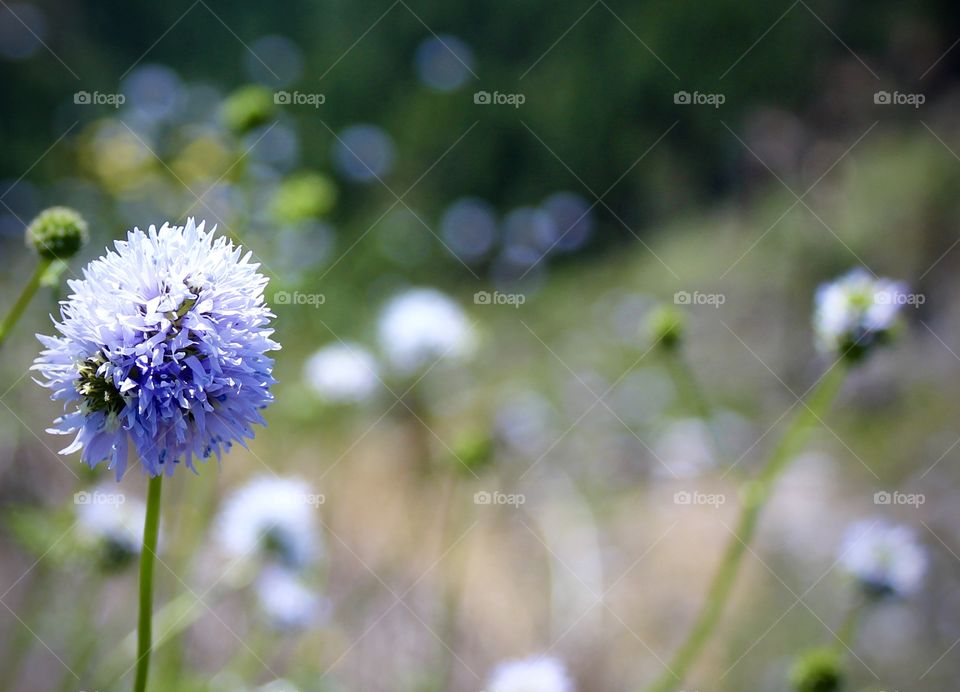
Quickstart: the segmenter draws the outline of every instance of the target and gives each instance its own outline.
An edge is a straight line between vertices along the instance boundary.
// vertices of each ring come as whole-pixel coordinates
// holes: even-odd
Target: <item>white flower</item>
[[[857,522],[849,528],[842,544],[840,561],[844,568],[857,578],[867,591],[881,595],[890,594],[905,596],[915,593],[920,587],[927,567],[927,554],[909,528],[879,520]]]
[[[575,688],[562,663],[555,658],[545,657],[531,657],[526,659],[506,661],[500,664],[493,671],[486,687],[487,692],[574,692]]]
[[[252,557],[265,553],[289,567],[299,568],[311,562],[320,551],[319,537],[314,516],[317,496],[306,483],[298,479],[261,476],[234,492],[226,502],[216,521],[216,537],[224,552],[236,558]]]
[[[905,284],[887,279],[871,277],[866,271],[858,268],[832,282],[820,286],[816,294],[815,305],[814,326],[819,348],[826,352],[857,357],[876,344],[885,341],[896,327],[906,293]]]
[[[312,388],[325,400],[335,403],[356,403],[369,398],[375,391],[380,382],[377,363],[373,356],[360,345],[352,343],[335,343],[322,348],[312,355],[305,363],[305,375]]]
[[[278,629],[305,629],[315,622],[321,614],[321,598],[307,587],[293,574],[287,569],[273,566],[265,568],[257,580],[256,587],[259,604],[273,626]]]
[[[78,531],[85,541],[95,544],[100,553],[104,567],[117,568],[124,566],[140,553],[146,510],[144,502],[129,497],[118,491],[116,486],[103,485],[89,492],[80,492],[75,495]]]
[[[402,373],[411,374],[440,358],[460,358],[468,356],[472,351],[475,344],[475,336],[464,312],[452,299],[435,289],[412,289],[391,299],[381,314],[378,328],[381,345],[391,363]]]

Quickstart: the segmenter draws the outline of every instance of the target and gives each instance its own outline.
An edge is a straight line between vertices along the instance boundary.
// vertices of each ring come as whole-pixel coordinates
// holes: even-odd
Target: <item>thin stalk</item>
[[[158,537],[162,483],[162,473],[150,479],[142,550],[140,564],[140,579],[138,629],[138,653],[134,692],[142,692],[146,691],[152,642],[152,610],[153,576]]]
[[[22,316],[34,295],[40,286],[44,275],[52,263],[52,259],[40,258],[35,270],[8,314],[0,325],[0,346],[2,346],[12,329]]]
[[[681,397],[707,427],[713,448],[713,452],[717,461],[726,461],[727,457],[710,405],[688,361],[678,349],[669,349],[665,359],[669,373]]]
[[[743,494],[743,504],[734,536],[729,540],[718,569],[711,583],[706,600],[685,642],[675,655],[668,669],[648,688],[649,692],[671,692],[683,681],[711,635],[727,603],[742,560],[754,535],[760,514],[770,496],[775,483],[794,457],[812,426],[828,409],[838,392],[846,374],[846,369],[841,363],[832,368],[819,382],[756,478],[749,482]]]

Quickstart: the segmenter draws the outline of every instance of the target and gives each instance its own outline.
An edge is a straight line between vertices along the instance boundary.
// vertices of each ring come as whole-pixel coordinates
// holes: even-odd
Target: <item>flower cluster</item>
[[[858,268],[834,281],[820,286],[815,297],[814,326],[819,347],[824,352],[856,361],[873,347],[884,343],[890,338],[899,325],[900,312],[906,292],[905,284],[887,279],[871,277],[866,271]]]
[[[892,595],[906,597],[920,590],[927,565],[926,551],[917,541],[912,531],[904,526],[891,524],[882,520],[857,522],[848,529],[840,551],[840,560],[845,569],[856,578],[866,593],[877,596]]]
[[[278,348],[267,325],[273,315],[264,304],[263,291],[267,281],[250,257],[223,236],[218,238],[190,219],[185,226],[150,226],[147,233],[134,228],[123,241],[84,269],[83,279],[68,282],[72,293],[62,304],[57,336],[37,336],[45,347],[33,366],[66,410],[49,432],[75,435],[64,454],[82,450],[82,460],[92,467],[105,460],[120,479],[128,464],[128,445],[131,441],[145,471],[151,476],[172,472],[181,462],[193,470],[193,457],[205,460],[254,435],[250,425],[264,422],[260,411],[271,402],[272,360],[265,353]]]
[[[498,665],[491,675],[486,688],[490,692],[574,692],[575,687],[562,662],[552,657],[530,657],[530,658],[506,661]]]

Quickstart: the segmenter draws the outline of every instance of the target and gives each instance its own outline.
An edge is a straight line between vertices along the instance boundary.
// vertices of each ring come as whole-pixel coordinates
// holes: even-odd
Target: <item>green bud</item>
[[[681,311],[672,306],[662,305],[653,310],[647,318],[647,329],[650,339],[661,347],[669,350],[677,347],[681,341],[685,330],[685,317]]]
[[[222,107],[222,117],[227,127],[236,134],[242,135],[269,122],[273,117],[275,110],[275,105],[273,95],[267,88],[259,85],[247,85],[237,89],[226,98]]]
[[[26,243],[43,258],[49,260],[65,260],[75,255],[88,239],[88,225],[79,213],[68,207],[57,206],[49,208],[40,213],[29,225],[26,230]]]
[[[294,175],[283,181],[276,192],[271,203],[273,213],[281,222],[294,223],[322,216],[331,210],[336,200],[337,192],[332,182],[324,176],[317,173],[307,172]]]
[[[494,451],[494,444],[490,434],[481,429],[472,428],[458,435],[453,444],[453,455],[452,462],[458,470],[467,473],[472,472],[485,466],[493,459]]]
[[[790,677],[792,688],[797,692],[836,692],[842,689],[843,681],[840,656],[835,650],[827,648],[817,648],[804,653],[796,662],[791,670]]]

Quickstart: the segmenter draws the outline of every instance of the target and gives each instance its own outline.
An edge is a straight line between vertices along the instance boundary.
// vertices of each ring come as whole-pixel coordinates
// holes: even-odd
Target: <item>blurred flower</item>
[[[43,12],[33,4],[21,3],[4,3],[3,8],[0,12],[0,56],[10,60],[23,60],[31,57],[42,49],[48,37],[47,24],[46,18]]]
[[[817,648],[804,653],[796,662],[790,671],[790,681],[794,692],[835,692],[841,689],[843,684],[843,677],[841,669],[841,657],[835,648]]]
[[[354,343],[334,343],[320,349],[307,360],[305,366],[305,374],[308,382],[317,393],[326,400],[335,403],[355,403],[369,398],[376,390],[380,383],[377,363],[374,357],[361,345]]]
[[[498,665],[491,675],[486,688],[490,692],[574,692],[574,684],[562,663],[556,659],[548,657],[531,657],[524,659],[507,661]]]
[[[172,472],[181,461],[193,470],[193,456],[205,459],[253,436],[251,424],[264,422],[260,411],[271,402],[272,360],[264,353],[280,347],[270,339],[269,312],[262,299],[266,281],[247,254],[224,237],[217,238],[189,219],[185,227],[151,225],[147,233],[134,229],[108,253],[86,266],[83,279],[68,282],[73,292],[61,305],[62,322],[55,324],[62,336],[37,336],[45,347],[32,367],[47,379],[40,384],[53,390],[52,398],[63,402],[66,414],[55,421],[51,434],[77,434],[63,455],[82,450],[82,460],[92,467],[105,460],[120,479],[126,468],[131,439],[143,470],[151,476]]]
[[[820,286],[816,294],[814,324],[819,346],[825,352],[855,360],[861,357],[874,346],[886,342],[897,327],[899,314],[906,288],[903,283],[881,278],[875,279],[862,269],[857,268],[837,280]]]
[[[276,110],[272,93],[265,87],[258,85],[246,85],[235,90],[225,99],[222,108],[222,115],[224,122],[231,131],[241,135],[265,124],[273,118]]]
[[[319,551],[319,540],[314,513],[319,496],[312,493],[310,487],[301,479],[267,476],[260,476],[238,489],[227,499],[216,520],[216,539],[226,553],[236,558],[254,557],[259,554],[277,558],[281,564],[291,568],[300,568],[311,562]]]
[[[169,67],[155,64],[147,64],[134,69],[122,83],[120,92],[127,96],[126,108],[132,118],[145,123],[156,123],[173,117],[184,104],[185,98],[182,82],[177,73]]]
[[[484,201],[476,198],[463,198],[451,204],[444,213],[440,223],[442,236],[453,252],[465,261],[476,261],[486,255],[493,246],[497,232],[497,222],[492,207]]]
[[[137,499],[132,499],[106,486],[101,486],[89,492],[81,491],[75,495],[78,532],[87,541],[93,543],[99,554],[101,565],[108,570],[117,570],[129,565],[140,552],[146,511],[144,503]]]
[[[917,541],[912,531],[905,526],[891,524],[881,520],[857,522],[848,529],[840,550],[840,561],[844,568],[856,578],[866,592],[879,596],[887,595],[908,596],[920,589],[927,565],[927,556],[925,550]]]
[[[67,207],[58,206],[46,209],[33,219],[26,230],[26,241],[28,246],[32,248],[44,259],[69,259],[88,241],[88,224],[79,213]]]
[[[274,87],[286,86],[298,80],[303,72],[303,55],[301,49],[289,38],[278,35],[268,35],[254,40],[244,55],[244,59],[246,71],[254,81]]]
[[[308,628],[318,620],[321,614],[322,606],[321,598],[302,583],[295,574],[284,568],[275,566],[267,566],[256,580],[256,590],[259,604],[272,626],[281,630],[298,630]]]
[[[322,216],[331,210],[335,202],[337,194],[333,183],[325,176],[311,172],[303,172],[289,177],[283,181],[277,189],[271,203],[272,212],[282,223],[293,223]]]
[[[403,374],[411,374],[441,358],[463,358],[471,353],[475,343],[475,336],[464,312],[453,300],[437,290],[423,288],[409,290],[391,299],[381,313],[378,328],[380,343],[390,362]]]
[[[460,87],[471,76],[473,61],[473,52],[468,45],[455,36],[444,35],[427,38],[419,45],[416,52],[415,65],[418,76],[425,85],[439,91],[446,92],[453,91]]]
[[[552,195],[543,202],[542,208],[552,219],[558,233],[555,243],[555,250],[566,252],[577,250],[585,244],[594,231],[595,223],[591,207],[584,198],[570,192],[560,192]]]
[[[395,156],[394,145],[390,136],[379,127],[367,124],[362,124],[349,127],[342,131],[334,143],[333,162],[341,173],[349,179],[367,183],[384,177],[392,169]]]

